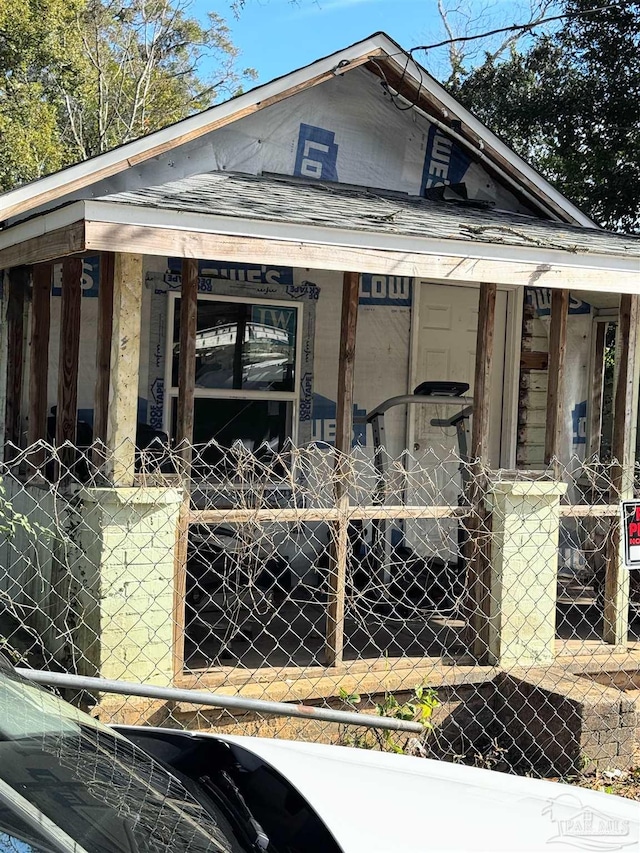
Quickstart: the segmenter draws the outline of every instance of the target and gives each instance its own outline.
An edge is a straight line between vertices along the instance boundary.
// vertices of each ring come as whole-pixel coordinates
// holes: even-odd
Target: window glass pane
[[[290,435],[292,406],[292,402],[273,400],[247,400],[196,398],[194,402],[194,444],[203,445],[213,440],[227,449],[236,441],[241,441],[248,450],[256,451],[267,444],[272,450],[280,450]],[[207,465],[216,465],[225,454],[213,447],[200,452],[194,460],[196,466],[200,459]],[[175,439],[175,427],[177,419],[177,399],[172,399],[172,432]]]
[[[228,302],[200,299],[197,308],[196,366],[196,387],[216,389],[294,391],[294,374],[297,313],[296,309],[273,305]],[[172,387],[178,387],[178,375],[180,326],[180,299],[176,299],[173,338]]]

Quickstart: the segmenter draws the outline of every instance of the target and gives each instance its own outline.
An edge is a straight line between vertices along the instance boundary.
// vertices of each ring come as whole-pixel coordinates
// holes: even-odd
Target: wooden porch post
[[[468,556],[470,569],[470,605],[472,609],[470,619],[474,655],[479,659],[485,658],[488,648],[488,630],[490,578],[486,577],[490,567],[487,553],[486,540],[488,518],[484,501],[487,485],[484,469],[488,462],[490,417],[490,393],[493,364],[493,348],[495,325],[495,311],[497,287],[495,283],[480,283],[478,321],[474,379],[474,399],[470,455],[472,480],[470,484],[468,496],[472,514],[470,519]]]
[[[195,390],[198,280],[199,272],[197,259],[183,259],[181,273],[180,326],[180,343],[178,373],[178,392],[176,440],[184,466],[184,476],[189,478],[193,452],[194,406]],[[179,516],[174,563],[173,653],[174,672],[176,676],[182,673],[184,666],[185,637],[186,623],[185,604],[187,585],[187,562],[189,527],[189,493],[186,489]]]
[[[94,443],[94,463],[97,467],[104,462],[103,455],[99,449],[101,445],[105,445],[107,440],[112,340],[114,300],[114,275],[115,255],[111,252],[102,252],[100,258],[98,296],[98,322],[96,353],[96,383],[94,395],[93,439]]]
[[[198,261],[194,259],[182,259],[182,270],[180,312],[180,339],[176,441],[185,466],[185,472],[188,473],[192,456],[193,431],[194,427],[194,402],[196,359],[197,309],[198,283]]]
[[[587,451],[587,461],[599,456],[602,437],[602,426],[605,364],[604,359],[606,341],[607,323],[599,321],[596,325],[595,343],[591,361],[592,365],[593,385],[589,396],[588,415],[588,437],[589,443]]]
[[[640,296],[621,295],[618,334],[618,344],[616,348],[617,374],[614,402],[612,456],[618,463],[612,473],[612,502],[633,498],[638,402],[640,378],[640,342],[639,338],[640,308]],[[615,520],[611,536],[605,580],[603,641],[618,646],[626,646],[628,633],[629,585],[629,571],[624,562],[619,521]]]
[[[47,398],[48,362],[50,331],[50,302],[52,279],[52,264],[40,264],[33,267],[32,296],[31,345],[29,388],[28,446],[47,440]],[[32,454],[31,463],[39,469],[44,463],[44,447]]]
[[[62,266],[62,285],[57,398],[56,431],[56,446],[59,447],[65,443],[75,444],[77,428],[77,400],[78,362],[80,334],[82,261],[79,257],[64,258]],[[60,452],[61,476],[64,477],[72,463],[73,451],[68,447]]]
[[[553,289],[552,294],[550,335],[549,346],[547,400],[545,438],[545,464],[550,464],[553,460],[559,460],[561,452],[561,441],[563,425],[564,407],[564,367],[566,348],[566,336],[569,299],[569,290]],[[560,478],[559,463],[555,462],[555,472],[556,480]]]
[[[9,288],[7,311],[8,336],[7,376],[5,422],[5,442],[20,446],[22,390],[24,355],[24,321],[25,299],[31,273],[30,267],[15,267],[8,272]],[[15,457],[15,449],[5,449],[5,461]]]
[[[344,272],[343,287],[336,418],[336,485],[335,490],[337,506],[342,517],[334,524],[330,560],[329,591],[327,611],[325,662],[328,666],[338,666],[343,662],[346,569],[348,557],[348,521],[347,514],[349,505],[348,482],[348,468],[343,455],[349,453],[352,445],[355,353],[360,275],[353,272]]]
[[[107,424],[107,447],[109,455],[106,467],[107,473],[115,486],[133,486],[135,474],[135,449],[138,403],[141,309],[143,282],[142,255],[116,253],[114,259],[113,318],[110,366],[109,405]]]

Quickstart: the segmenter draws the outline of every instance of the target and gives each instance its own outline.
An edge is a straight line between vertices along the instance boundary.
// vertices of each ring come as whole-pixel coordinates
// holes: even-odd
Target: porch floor
[[[185,650],[185,669],[202,670],[213,666],[249,668],[324,667],[325,605],[311,602],[302,603],[289,601],[276,608],[269,608],[264,616],[248,611],[244,617],[236,616],[233,632],[221,609],[202,613],[187,631]],[[345,620],[344,661],[348,662],[366,659],[391,658],[460,658],[467,654],[464,636],[465,623],[462,619],[430,614],[401,615],[348,610]],[[560,655],[604,655],[613,653],[613,648],[602,641],[602,617],[594,602],[558,603],[556,652]],[[628,639],[631,650],[640,651],[640,616],[632,611]]]

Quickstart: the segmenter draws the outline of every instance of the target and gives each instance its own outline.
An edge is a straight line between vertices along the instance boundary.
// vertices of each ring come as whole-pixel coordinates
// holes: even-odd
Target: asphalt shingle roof
[[[330,183],[320,183],[276,176],[259,176],[217,172],[202,174],[167,184],[104,196],[100,200],[138,206],[251,220],[327,227],[359,231],[492,244],[536,247],[578,253],[640,257],[640,236],[633,236],[553,222],[513,213],[470,207],[463,203],[435,201],[388,191]]]

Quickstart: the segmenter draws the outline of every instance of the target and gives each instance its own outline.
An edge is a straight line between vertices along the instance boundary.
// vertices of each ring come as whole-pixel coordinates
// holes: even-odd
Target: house
[[[183,504],[181,485],[140,480],[134,439],[140,424],[168,433],[197,488],[217,492],[206,480],[238,439],[246,449],[331,446],[373,464],[373,429],[362,420],[382,402],[435,380],[468,384],[474,405],[468,452],[477,478],[465,501],[481,520],[491,493],[493,558],[475,554],[469,576],[475,639],[491,662],[547,663],[555,652],[555,591],[560,520],[615,524],[618,499],[632,494],[639,379],[640,239],[603,231],[468,112],[387,35],[379,33],[326,58],[153,134],[0,196],[0,269],[4,270],[3,309],[7,316],[1,362],[5,465],[20,455],[22,470],[43,467],[42,458],[18,454],[55,433],[55,444],[76,443],[79,420],[106,446],[99,485],[84,502],[96,509],[85,554],[104,590],[102,608],[117,583],[130,583],[127,618],[133,627],[148,617],[149,591],[139,564],[118,558],[114,536],[130,536],[143,560],[153,558],[154,620],[144,663],[132,664],[113,610],[101,610],[97,669],[110,675],[169,681],[184,677],[185,525],[256,522],[324,524],[335,532],[327,602],[326,664],[341,667],[345,648],[345,582],[349,522],[385,524],[383,550],[398,536],[427,542],[421,560],[452,548],[461,514],[456,431],[434,426],[431,407],[398,405],[386,415],[384,444],[392,459],[407,457],[428,480],[444,476],[430,507],[419,476],[408,477],[396,514],[373,496],[356,512],[343,485],[335,490],[336,505],[246,506],[238,499]],[[607,552],[603,642],[618,650],[628,646],[628,574],[616,544]],[[617,461],[610,484],[597,495],[565,472],[605,452]],[[536,556],[526,579],[509,522],[526,516]],[[546,470],[537,478],[500,475],[492,486],[488,471]],[[523,600],[535,590],[536,612],[522,629]],[[580,550],[565,535],[560,558],[570,563]],[[613,399],[613,418],[602,412],[606,395]],[[149,517],[157,526],[153,536],[141,530]],[[615,349],[615,377],[604,369]],[[440,419],[453,413],[441,402]]]

